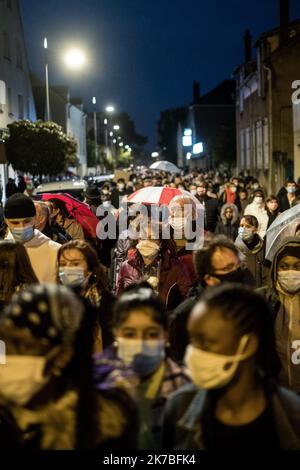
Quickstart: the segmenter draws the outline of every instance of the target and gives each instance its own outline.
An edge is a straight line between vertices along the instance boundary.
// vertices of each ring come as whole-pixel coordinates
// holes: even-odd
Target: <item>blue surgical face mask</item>
[[[289,194],[294,194],[296,192],[296,188],[294,187],[289,187],[288,186],[287,191]]]
[[[118,357],[123,360],[124,363],[132,368],[137,375],[141,377],[145,377],[155,372],[159,367],[165,357],[165,344],[164,340],[142,340],[123,338],[117,338],[118,348]]]
[[[59,269],[59,278],[62,284],[68,287],[77,287],[81,285],[82,285],[85,280],[84,268],[78,267],[62,267],[60,268]]]
[[[254,236],[254,233],[251,228],[239,227],[238,231],[239,235],[242,239],[243,240],[247,242],[251,242]]]
[[[28,241],[33,237],[34,233],[34,229],[33,225],[25,227],[21,228],[13,228],[10,230],[13,237],[16,242],[24,243]]]

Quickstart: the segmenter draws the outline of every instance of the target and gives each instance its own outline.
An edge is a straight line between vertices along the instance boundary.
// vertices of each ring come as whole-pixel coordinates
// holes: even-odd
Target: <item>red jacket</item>
[[[159,279],[158,290],[159,295],[164,303],[168,311],[177,307],[187,296],[192,283],[190,276],[185,266],[177,258],[173,257],[166,251],[162,256]],[[119,296],[123,289],[133,283],[138,282],[143,280],[143,260],[137,250],[134,250],[126,261],[122,263],[120,269],[117,281],[116,294]]]

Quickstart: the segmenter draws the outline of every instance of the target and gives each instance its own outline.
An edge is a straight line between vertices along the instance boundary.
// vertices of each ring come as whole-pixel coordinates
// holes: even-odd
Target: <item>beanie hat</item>
[[[33,217],[36,215],[36,210],[32,199],[25,195],[21,193],[15,193],[7,199],[5,204],[4,211],[5,218],[10,219],[17,219]]]

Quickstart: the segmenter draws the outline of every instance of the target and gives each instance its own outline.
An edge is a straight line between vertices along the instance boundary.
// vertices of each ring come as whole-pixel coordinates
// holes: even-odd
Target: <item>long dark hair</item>
[[[96,285],[100,292],[109,290],[109,282],[106,274],[105,269],[98,259],[97,254],[95,250],[87,241],[83,240],[73,240],[61,246],[59,250],[57,259],[59,264],[61,258],[67,250],[76,249],[82,253],[87,263],[89,271],[93,273],[89,281],[89,285],[96,284]]]
[[[0,242],[0,301],[5,304],[9,302],[13,294],[18,286],[23,285],[38,284],[39,282],[34,272],[26,250],[22,244],[11,241],[5,240]]]

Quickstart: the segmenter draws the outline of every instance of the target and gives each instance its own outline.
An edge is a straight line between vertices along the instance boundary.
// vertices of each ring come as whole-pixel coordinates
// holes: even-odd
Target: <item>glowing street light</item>
[[[114,125],[113,128],[115,130],[120,130],[120,126],[118,125]]]
[[[114,108],[114,107],[110,105],[111,106],[107,106],[106,108],[106,112],[111,113],[113,113],[115,109]]]
[[[152,152],[151,156],[152,158],[156,158],[159,157],[159,153],[157,152]]]
[[[64,60],[67,66],[73,69],[78,69],[82,67],[86,61],[86,59],[85,55],[82,50],[81,50],[77,48],[74,48],[69,50],[65,53]]]

